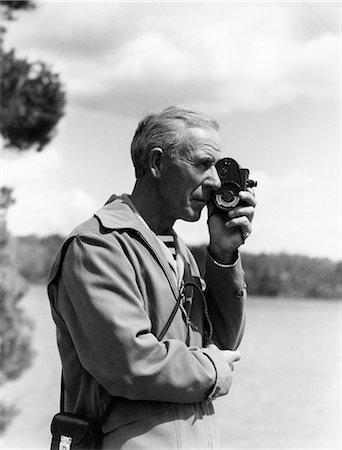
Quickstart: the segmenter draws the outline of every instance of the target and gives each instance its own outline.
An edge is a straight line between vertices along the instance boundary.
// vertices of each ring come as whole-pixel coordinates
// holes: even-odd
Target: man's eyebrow
[[[193,162],[196,163],[213,163],[215,162],[215,158],[213,156],[209,155],[197,155],[193,157]]]

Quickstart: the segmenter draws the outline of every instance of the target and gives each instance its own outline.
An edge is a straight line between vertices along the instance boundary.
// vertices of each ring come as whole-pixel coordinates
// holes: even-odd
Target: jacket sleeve
[[[234,265],[228,266],[224,266],[217,264],[207,253],[206,264],[206,272],[205,276],[206,288],[205,296],[206,296],[209,315],[213,328],[213,336],[215,344],[222,349],[235,350],[239,345],[243,335],[245,324],[245,312],[247,292],[240,255]]]
[[[133,400],[152,400],[185,403],[201,401],[207,399],[214,386],[219,390],[219,396],[227,393],[231,384],[231,372],[228,366],[215,359],[215,355],[208,355],[196,347],[188,348],[181,340],[173,339],[160,342],[151,332],[152,324],[144,308],[144,301],[138,288],[134,269],[117,239],[110,240],[97,236],[78,236],[71,243],[64,259],[60,284],[66,291],[67,295],[60,297],[57,303],[59,311],[67,327],[82,366],[113,396],[121,396]]]

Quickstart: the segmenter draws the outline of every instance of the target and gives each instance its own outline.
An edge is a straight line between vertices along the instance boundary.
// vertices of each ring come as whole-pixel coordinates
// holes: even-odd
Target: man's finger
[[[254,193],[249,190],[247,191],[240,191],[238,194],[239,198],[248,204],[249,205],[255,207],[257,203]]]
[[[234,353],[234,361],[239,361],[241,357],[241,354],[240,350],[236,350],[232,353]]]

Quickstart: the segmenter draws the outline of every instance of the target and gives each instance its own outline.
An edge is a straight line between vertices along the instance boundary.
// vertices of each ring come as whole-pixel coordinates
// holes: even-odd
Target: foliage
[[[52,72],[46,64],[40,61],[30,62],[25,59],[17,58],[13,49],[6,52],[3,48],[3,37],[7,28],[0,26],[0,78],[1,98],[0,121],[0,132],[4,140],[5,147],[22,151],[35,147],[39,152],[49,143],[53,136],[56,125],[64,114],[65,100],[65,93],[59,78],[58,74]],[[8,20],[13,20],[15,11],[34,9],[37,5],[31,1],[0,1],[0,11],[3,17]]]
[[[45,63],[39,61],[31,62],[16,57],[14,50],[4,51],[3,46],[3,38],[6,31],[6,27],[0,26],[0,76],[1,92],[0,131],[5,147],[22,151],[34,148],[40,151],[50,142],[57,124],[64,112],[65,100],[65,94],[57,74],[53,73]],[[11,188],[3,186],[0,190],[0,344],[1,348],[0,375],[0,387],[6,381],[16,379],[30,365],[33,353],[31,347],[32,324],[19,306],[20,300],[26,292],[27,284],[17,270],[13,259],[15,255],[13,239],[7,231],[6,222],[6,215],[8,209],[14,201]],[[16,12],[20,10],[32,10],[37,5],[32,1],[6,1],[0,0],[0,15],[7,20],[14,20]],[[0,400],[0,432],[4,431],[16,412],[15,407],[2,404]]]
[[[0,130],[5,142],[5,146],[23,150],[36,146],[38,151],[42,150],[51,139],[56,125],[62,116],[65,103],[65,95],[61,87],[58,75],[51,72],[45,64],[41,62],[30,63],[23,59],[17,59],[13,50],[3,53],[1,64],[1,81],[2,107],[0,111]]]
[[[27,284],[16,269],[13,260],[13,239],[7,230],[6,223],[6,215],[8,207],[15,202],[12,196],[12,190],[8,188],[0,188],[0,350],[1,354],[0,367],[0,387],[8,380],[13,380],[20,376],[23,371],[30,365],[33,353],[31,349],[31,337],[32,323],[20,308],[18,304],[25,293],[27,289]],[[0,432],[2,432],[10,421],[15,413],[15,407],[0,403]]]
[[[17,409],[12,405],[7,406],[9,405],[0,404],[0,435],[2,434],[10,423],[17,412]]]
[[[12,0],[1,0],[0,3],[0,11],[2,16],[7,20],[13,20],[15,11],[22,10],[28,10],[33,9],[37,6],[36,5],[35,3],[29,0],[18,0],[20,1]]]
[[[251,287],[250,294],[290,297],[323,298],[333,298],[337,299],[342,297],[341,263],[335,263],[325,258],[311,258],[299,255],[290,255],[282,253],[277,255],[246,255],[244,266],[247,273],[247,281]]]
[[[4,186],[0,188],[0,212],[4,217],[6,214],[7,209],[16,202],[12,195],[13,189]],[[2,224],[5,226],[5,223]]]
[[[18,237],[16,241],[16,247],[15,256],[18,269],[21,275],[28,281],[35,284],[46,283],[49,271],[52,261],[64,239],[58,235],[52,235],[47,237],[39,238],[37,236],[31,235],[32,236]]]

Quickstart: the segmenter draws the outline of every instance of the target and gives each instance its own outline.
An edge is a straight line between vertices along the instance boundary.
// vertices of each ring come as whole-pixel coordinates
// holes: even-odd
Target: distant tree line
[[[336,262],[323,258],[312,258],[304,256],[283,253],[277,254],[255,254],[243,253],[243,263],[246,274],[249,294],[255,296],[283,297],[294,298],[309,298],[338,299],[342,298],[342,262]],[[55,255],[64,238],[58,235],[52,235],[47,237],[28,236],[16,238],[16,262],[19,272],[29,283],[42,284],[46,282],[50,266]],[[191,247],[203,273],[206,249],[205,245]]]
[[[50,267],[57,252],[64,239],[61,235],[52,235],[40,238],[34,235],[30,235],[23,237],[17,237],[15,255],[16,263],[20,274],[29,282],[33,284],[43,284],[47,282],[48,275]]]
[[[243,266],[246,273],[246,279],[249,294],[255,296],[299,298],[342,299],[342,262],[334,262],[326,258],[313,258],[305,256],[285,253],[271,254],[262,253],[258,254],[251,254],[242,252]],[[191,248],[199,264],[201,270],[203,273],[206,250],[204,245]]]

